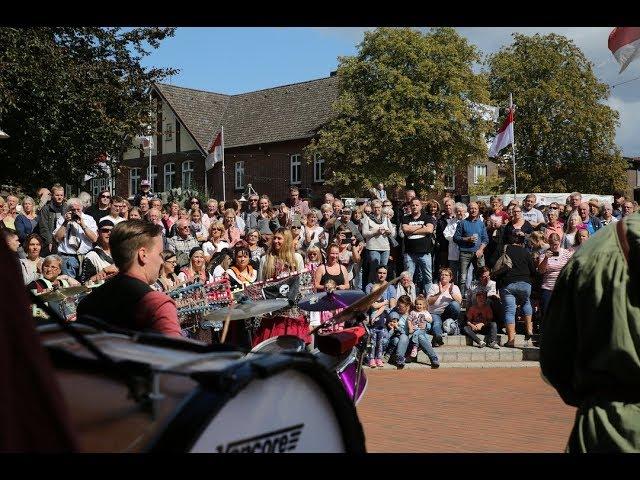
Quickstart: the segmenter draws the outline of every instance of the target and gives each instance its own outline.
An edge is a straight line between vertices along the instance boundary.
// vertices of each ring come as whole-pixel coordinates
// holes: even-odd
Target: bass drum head
[[[255,346],[251,351],[252,354],[257,352],[264,353],[280,353],[284,351],[293,351],[300,352],[305,349],[305,343],[301,338],[290,335],[282,335],[267,339]]]
[[[238,383],[247,383],[242,387],[217,381],[200,387],[183,405],[158,439],[150,448],[153,452],[232,453],[365,453],[364,434],[353,405],[336,377],[308,357],[297,359],[292,354],[245,358],[228,378]],[[243,378],[248,373],[251,378]]]

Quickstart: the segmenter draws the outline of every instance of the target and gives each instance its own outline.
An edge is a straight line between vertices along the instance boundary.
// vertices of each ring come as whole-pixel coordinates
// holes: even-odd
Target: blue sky
[[[339,56],[354,55],[365,31],[371,28],[358,27],[322,28],[300,27],[179,27],[175,36],[164,41],[159,48],[144,60],[145,65],[170,66],[180,69],[180,73],[165,82],[175,85],[227,94],[234,94],[325,77],[337,68]],[[590,27],[552,28],[464,27],[457,30],[485,54],[493,53],[511,42],[511,32],[528,34],[553,32],[567,36],[574,41],[594,64],[594,71],[600,80],[611,85],[640,76],[640,61],[633,62],[622,75],[618,75],[618,66],[607,48],[607,39],[612,27]],[[617,142],[626,156],[640,156],[640,136],[637,131],[640,120],[640,80],[613,88],[608,104],[620,113],[620,126],[617,132]]]

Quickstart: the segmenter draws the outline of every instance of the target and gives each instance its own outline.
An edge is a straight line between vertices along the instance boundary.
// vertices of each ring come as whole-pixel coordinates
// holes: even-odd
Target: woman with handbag
[[[498,260],[492,271],[492,276],[496,281],[504,307],[504,311],[508,340],[505,346],[511,348],[515,347],[515,318],[517,305],[521,306],[525,324],[525,342],[529,341],[533,333],[532,308],[530,300],[532,283],[532,278],[536,272],[531,255],[524,246],[524,236],[513,231],[505,233],[505,244],[502,255]]]

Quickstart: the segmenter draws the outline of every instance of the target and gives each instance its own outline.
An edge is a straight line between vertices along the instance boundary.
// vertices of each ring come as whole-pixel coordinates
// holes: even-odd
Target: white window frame
[[[182,189],[187,190],[191,190],[193,171],[194,173],[193,161],[183,161],[181,168],[182,173],[181,182]],[[184,180],[188,177],[188,182]]]
[[[443,187],[447,190],[455,190],[455,171],[453,167],[447,167],[445,173],[444,181],[445,187]],[[448,182],[450,179],[451,183],[449,184]]]
[[[151,176],[149,173],[149,166],[146,167],[147,179],[150,181],[151,185],[151,190],[154,194],[159,192],[158,177],[158,169],[157,165],[152,164],[151,167]]]
[[[166,123],[165,126],[164,136],[165,142],[169,142],[173,140],[173,124],[171,123]]]
[[[295,184],[302,184],[301,177],[301,154],[295,154],[290,156],[290,184],[294,185]]]
[[[325,160],[315,153],[314,158],[314,182],[320,183],[325,181],[324,174],[325,173],[324,168]]]
[[[234,171],[234,184],[236,190],[244,189],[244,161],[235,162]]]
[[[473,172],[473,183],[476,184],[480,181],[479,180],[480,176],[484,176],[485,178],[487,177],[488,169],[487,165],[477,164],[478,165],[474,165]],[[481,171],[485,171],[482,174]]]
[[[130,195],[137,195],[141,176],[141,168],[135,167],[130,169],[129,183],[129,187]]]
[[[165,164],[163,168],[164,176],[163,174],[164,182],[164,191],[169,193],[174,186],[176,173],[175,164],[174,162],[170,162]],[[168,167],[172,167],[169,170]],[[169,181],[166,180],[169,178]]]
[[[96,203],[99,195],[103,190],[107,190],[109,187],[108,183],[109,179],[106,177],[95,178],[91,179],[91,189],[93,202]]]

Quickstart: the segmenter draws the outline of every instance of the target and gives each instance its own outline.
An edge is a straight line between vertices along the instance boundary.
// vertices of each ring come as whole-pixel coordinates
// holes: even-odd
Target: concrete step
[[[442,346],[435,349],[441,363],[462,362],[515,362],[523,360],[523,350],[516,348],[503,348],[499,350],[495,350],[487,347],[481,349],[473,346]],[[426,354],[420,351],[417,358],[419,362],[430,363]]]
[[[444,337],[445,346],[473,346],[473,341],[467,335],[461,334],[463,335],[458,335],[448,336]],[[522,334],[517,334],[515,338],[515,346],[525,347],[525,343],[524,338],[526,337]],[[498,344],[502,346],[507,342],[507,335],[499,333],[497,337]],[[485,335],[479,334],[478,337],[486,342]],[[535,334],[532,339],[536,342],[538,337]]]
[[[516,362],[502,361],[496,362],[448,362],[442,363],[440,369],[457,368],[532,368],[530,367],[539,368],[539,362],[535,361],[518,361]],[[375,374],[376,371],[385,370],[397,370],[396,366],[385,362],[383,367],[372,369],[366,366],[365,367],[365,371],[367,375]],[[430,365],[423,363],[409,363],[405,365],[405,370],[422,369],[427,370],[431,370]]]

